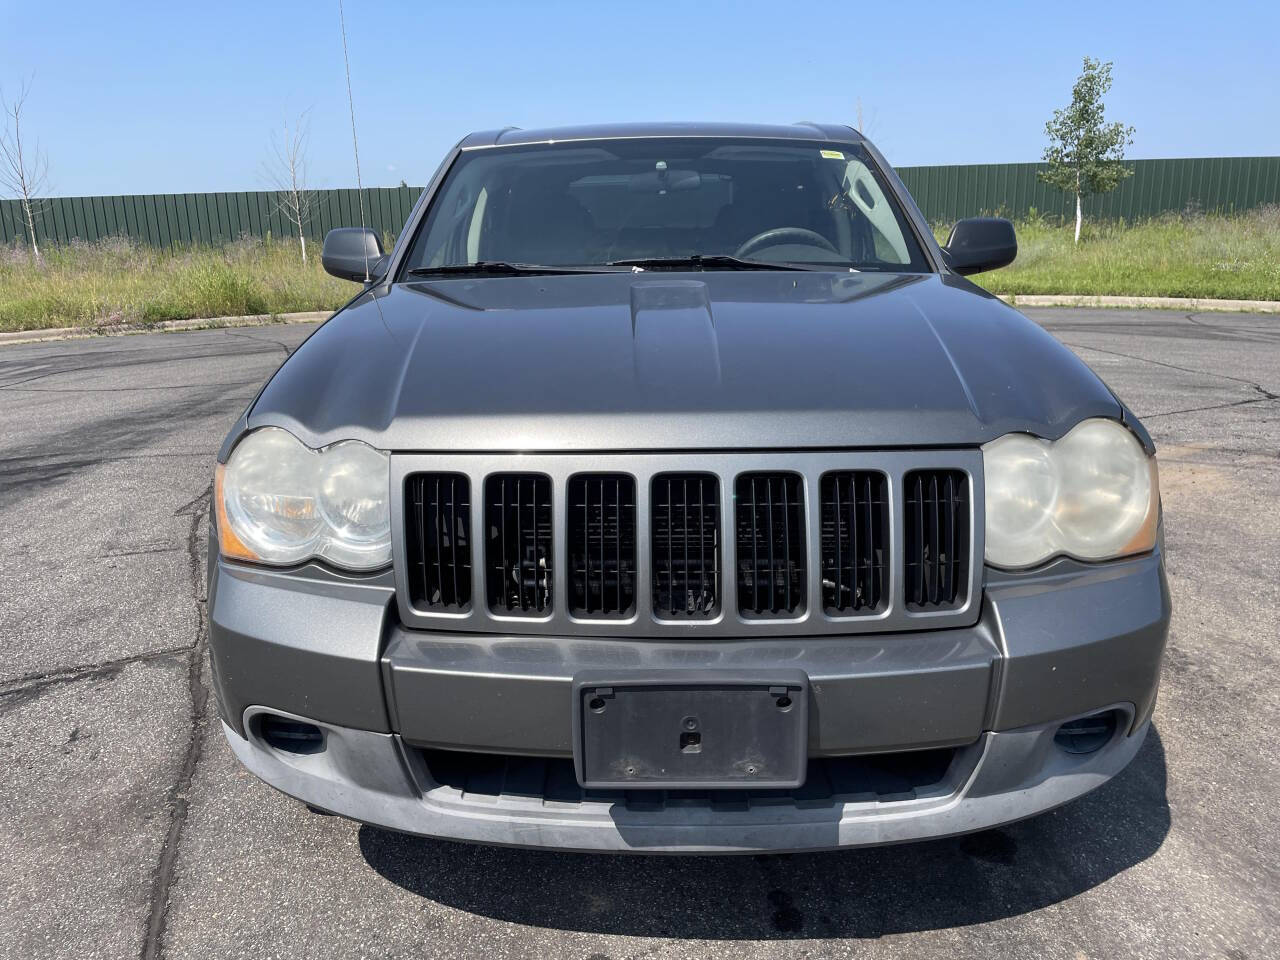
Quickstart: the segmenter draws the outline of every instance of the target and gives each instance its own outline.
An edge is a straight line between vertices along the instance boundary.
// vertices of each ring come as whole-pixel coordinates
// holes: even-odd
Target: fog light
[[[294,754],[313,754],[323,749],[323,734],[319,727],[312,724],[271,715],[262,715],[259,724],[259,729],[262,739],[275,749]]]
[[[1117,728],[1119,711],[1110,710],[1062,723],[1055,735],[1055,743],[1066,752],[1073,754],[1086,754],[1094,752],[1102,747],[1111,740]]]

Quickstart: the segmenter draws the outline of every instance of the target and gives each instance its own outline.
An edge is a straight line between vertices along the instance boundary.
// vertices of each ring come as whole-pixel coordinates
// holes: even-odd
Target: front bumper
[[[225,737],[244,766],[271,786],[324,810],[400,832],[499,845],[542,847],[581,852],[701,853],[790,852],[878,845],[948,836],[984,829],[1044,812],[1099,786],[1130,763],[1145,739],[1149,721],[1132,733],[1122,727],[1103,748],[1084,756],[1065,753],[1053,743],[1058,723],[984,734],[955,765],[955,777],[924,796],[884,799],[872,797],[839,802],[745,804],[736,809],[719,809],[712,801],[634,804],[622,799],[560,803],[518,794],[474,797],[433,781],[419,754],[394,735],[321,724],[326,748],[310,755],[278,751],[253,734],[246,739],[224,724]]]
[[[1061,561],[1032,576],[987,576],[980,619],[972,627],[903,633],[691,642],[453,634],[406,630],[398,624],[391,581],[315,580],[315,572],[275,573],[216,560],[210,572],[210,634],[214,679],[228,740],[245,766],[270,784],[319,808],[405,832],[492,843],[590,850],[713,852],[819,849],[920,839],[981,829],[1043,811],[1094,788],[1124,767],[1139,749],[1153,708],[1170,611],[1161,557],[1159,553],[1100,566]],[[423,757],[432,749],[539,758],[571,756],[571,687],[575,673],[603,668],[617,671],[698,668],[804,671],[810,679],[809,757],[819,758],[952,748],[956,757],[943,781],[908,796],[844,797],[821,802],[724,805],[684,802],[657,805],[591,799],[566,805],[538,795],[473,796],[436,781]],[[324,732],[324,750],[302,756],[277,750],[255,732],[252,718],[264,710],[314,723]],[[1124,718],[1110,742],[1092,754],[1068,754],[1053,743],[1061,722],[1112,708]]]

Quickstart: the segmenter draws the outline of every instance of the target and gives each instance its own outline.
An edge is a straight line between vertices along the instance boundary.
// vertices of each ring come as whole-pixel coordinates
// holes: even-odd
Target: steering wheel
[[[764,231],[750,238],[740,245],[734,255],[741,258],[760,249],[788,242],[794,242],[810,246],[816,246],[835,254],[840,253],[830,241],[815,231],[798,227],[779,227]]]

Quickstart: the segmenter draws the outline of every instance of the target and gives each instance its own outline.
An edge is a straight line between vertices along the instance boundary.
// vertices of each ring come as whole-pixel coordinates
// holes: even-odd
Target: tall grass
[[[43,248],[44,263],[33,264],[23,246],[0,248],[0,330],[103,325],[125,322],[151,323],[162,320],[333,309],[354,295],[358,287],[325,274],[314,257],[304,267],[296,244],[245,238],[224,247],[163,250],[143,246],[121,237],[95,243]]]
[[[998,294],[1088,294],[1280,300],[1280,206],[1269,206],[1235,216],[1203,215],[1167,216],[1131,224],[1120,222],[1086,223],[1078,248],[1072,241],[1072,227],[1032,218],[1016,224],[1019,246],[1018,258],[1009,267],[972,278],[980,285]],[[945,242],[946,228],[937,230],[940,242]]]
[[[356,285],[327,276],[315,257],[304,267],[294,243],[246,238],[224,247],[169,251],[150,248],[122,238],[46,249],[44,264],[33,264],[23,246],[0,247],[0,330],[14,330],[334,309],[356,292]],[[1280,205],[1233,216],[1169,216],[1134,224],[1087,222],[1079,247],[1072,245],[1072,227],[1033,218],[1018,223],[1019,256],[1012,266],[974,278],[996,294],[1108,294],[1280,300]],[[945,240],[946,228],[938,227],[939,240]]]

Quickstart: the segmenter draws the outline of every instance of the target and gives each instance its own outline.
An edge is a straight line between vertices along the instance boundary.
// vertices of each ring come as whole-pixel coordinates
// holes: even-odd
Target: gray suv
[[[1031,322],[963,277],[1011,262],[1017,245],[1007,220],[962,220],[940,248],[906,190],[874,146],[848,127],[667,124],[480,133],[465,138],[442,163],[389,254],[370,230],[337,229],[324,242],[324,267],[363,288],[288,358],[232,428],[218,456],[209,568],[210,647],[225,738],[249,771],[313,807],[398,831],[470,841],[588,851],[717,852],[810,850],[898,842],[978,830],[1047,810],[1097,787],[1130,763],[1149,729],[1170,613],[1153,442],[1132,413],[1079,359]]]

